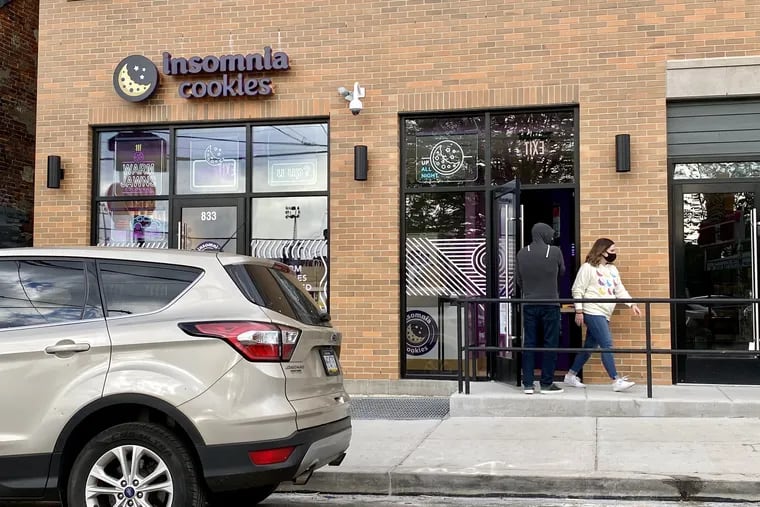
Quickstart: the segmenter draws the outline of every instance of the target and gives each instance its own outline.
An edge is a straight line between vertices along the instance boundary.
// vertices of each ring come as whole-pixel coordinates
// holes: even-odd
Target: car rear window
[[[202,269],[187,267],[178,267],[152,263],[111,261],[99,261],[98,263],[108,317],[141,313],[146,313],[158,310],[166,306],[171,302],[193,283],[202,273]]]
[[[314,301],[301,287],[292,274],[276,268],[253,264],[237,264],[227,266],[227,271],[246,297],[252,302],[307,324],[314,325],[330,325],[323,321],[320,310]]]

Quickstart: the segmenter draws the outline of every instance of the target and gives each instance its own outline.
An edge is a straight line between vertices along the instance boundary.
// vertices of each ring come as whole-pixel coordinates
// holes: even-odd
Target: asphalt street
[[[276,493],[259,505],[265,507],[347,506],[394,507],[402,506],[479,507],[627,507],[749,507],[760,504],[760,502],[684,502],[648,500],[594,499],[527,498],[502,497],[486,498],[458,497],[365,495],[339,495],[315,493],[310,494]],[[0,503],[0,507],[59,507],[59,504],[49,503],[25,503]]]

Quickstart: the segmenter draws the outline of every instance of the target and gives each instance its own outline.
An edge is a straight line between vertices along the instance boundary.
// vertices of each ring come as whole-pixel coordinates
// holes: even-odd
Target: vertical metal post
[[[647,380],[647,397],[651,399],[653,397],[652,388],[652,350],[651,327],[651,304],[648,300],[645,304],[645,325],[646,347],[646,358]]]
[[[456,304],[457,340],[457,351],[458,373],[458,393],[463,393],[463,366],[462,355],[464,352],[463,348],[462,335],[461,303],[457,300]]]
[[[464,345],[465,355],[464,359],[465,383],[465,394],[470,394],[470,367],[469,363],[470,349],[469,351],[470,344],[470,340],[469,338],[467,312],[465,312],[464,323],[465,330],[466,330],[464,338]]]

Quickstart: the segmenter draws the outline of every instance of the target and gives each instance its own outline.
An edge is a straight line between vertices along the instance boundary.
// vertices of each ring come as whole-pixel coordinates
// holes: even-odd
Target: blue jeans
[[[584,322],[587,328],[586,338],[583,349],[594,349],[598,347],[605,349],[612,348],[612,337],[609,326],[609,321],[603,316],[584,314]],[[614,380],[617,375],[613,354],[609,352],[602,352],[601,357],[603,365],[610,377]],[[574,372],[579,373],[586,361],[590,358],[591,354],[587,352],[581,352],[576,357],[571,368]]]
[[[560,307],[556,305],[525,305],[523,309],[524,325],[524,347],[536,347],[539,329],[543,328],[543,347],[557,348],[559,340]],[[557,356],[557,352],[546,352],[542,352],[542,368],[540,381],[542,386],[551,386],[554,380],[554,374]],[[535,352],[523,351],[522,358],[523,386],[532,388],[534,384],[534,374]]]

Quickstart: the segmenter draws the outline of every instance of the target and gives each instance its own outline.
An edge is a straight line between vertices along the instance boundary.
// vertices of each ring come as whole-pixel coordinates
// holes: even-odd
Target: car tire
[[[209,502],[210,507],[242,507],[252,505],[256,505],[260,503],[270,496],[277,488],[280,484],[273,484],[254,488],[225,492],[218,492],[212,493]]]
[[[116,501],[112,503],[119,506],[124,499],[136,498],[157,507],[203,507],[205,503],[205,494],[199,480],[196,464],[185,446],[178,437],[161,425],[135,422],[117,425],[103,431],[91,439],[84,447],[75,460],[69,476],[66,496],[69,506],[111,505],[109,498]],[[88,500],[88,491],[93,492],[93,487],[98,489],[93,494],[97,499]],[[124,467],[129,469],[123,474]],[[146,488],[146,493],[140,490]]]

